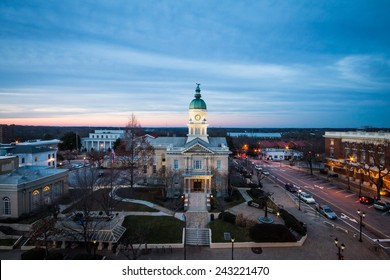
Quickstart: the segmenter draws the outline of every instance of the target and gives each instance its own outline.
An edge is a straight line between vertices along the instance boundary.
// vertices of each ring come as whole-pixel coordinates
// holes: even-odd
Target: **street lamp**
[[[360,211],[360,208],[359,210],[358,208],[357,213],[360,218],[360,234],[359,241],[362,242],[362,232],[363,222],[363,218],[365,218],[365,212]]]
[[[184,247],[184,260],[186,260],[186,216],[183,212],[182,216],[184,220],[184,245],[183,243]],[[182,196],[181,196],[183,200],[184,198],[183,194]]]
[[[96,244],[97,240],[95,239],[93,239],[92,243],[93,241],[93,256],[95,259],[96,255]]]
[[[345,248],[344,242],[343,244],[342,242],[339,246],[338,241],[338,240],[336,237],[334,240],[335,245],[338,249],[338,254],[337,252],[338,258],[338,260],[343,260],[344,258],[344,257],[341,253]]]
[[[298,190],[298,198],[299,206],[298,210],[301,211],[301,201],[300,203],[301,199],[302,198],[300,198],[302,190]]]
[[[232,247],[231,255],[233,261],[234,258],[234,245],[235,239],[232,235],[231,238],[231,242],[232,246],[231,249]]]

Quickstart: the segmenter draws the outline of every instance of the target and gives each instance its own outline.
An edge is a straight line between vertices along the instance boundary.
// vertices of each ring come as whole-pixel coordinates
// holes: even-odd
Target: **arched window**
[[[11,202],[9,197],[4,197],[3,200],[3,215],[11,215]]]

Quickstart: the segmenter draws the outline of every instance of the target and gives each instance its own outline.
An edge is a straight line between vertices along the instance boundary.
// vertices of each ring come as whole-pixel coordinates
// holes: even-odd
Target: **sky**
[[[245,1],[189,0],[77,1],[34,1],[1,0],[0,5],[0,124],[79,126],[125,126],[131,114],[135,114],[142,126],[186,126],[188,118],[188,106],[195,94],[196,83],[200,83],[202,97],[207,105],[209,126],[214,127],[325,127],[334,128],[367,126],[390,128],[390,16],[390,1],[333,0],[303,1],[261,0]]]

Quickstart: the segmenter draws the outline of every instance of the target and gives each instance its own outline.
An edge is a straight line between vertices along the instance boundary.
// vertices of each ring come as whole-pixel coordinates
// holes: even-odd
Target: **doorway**
[[[193,191],[196,192],[200,192],[202,189],[202,180],[200,179],[194,179],[193,182]]]

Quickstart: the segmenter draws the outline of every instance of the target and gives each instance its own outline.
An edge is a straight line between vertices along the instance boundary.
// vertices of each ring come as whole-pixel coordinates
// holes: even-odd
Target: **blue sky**
[[[364,126],[390,127],[390,16],[390,1],[184,1],[0,1],[0,123],[59,125],[124,126],[132,112],[136,115],[143,126],[186,126],[188,106],[193,97],[196,83],[201,83],[202,95],[208,106],[208,121],[211,127],[358,127]]]

